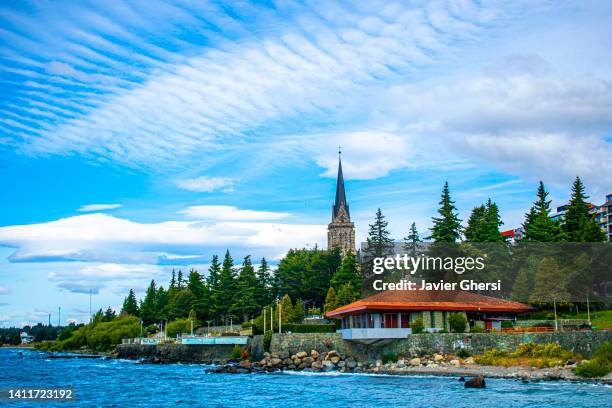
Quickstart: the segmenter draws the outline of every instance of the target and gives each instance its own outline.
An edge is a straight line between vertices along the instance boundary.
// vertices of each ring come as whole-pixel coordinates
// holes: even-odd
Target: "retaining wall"
[[[606,341],[612,341],[612,331],[594,331],[590,332],[515,333],[508,333],[422,334],[410,335],[403,339],[382,340],[378,343],[371,345],[362,344],[356,341],[347,341],[342,339],[339,333],[274,334],[270,347],[271,352],[287,351],[292,354],[302,351],[316,350],[320,352],[333,349],[354,357],[359,361],[374,360],[388,353],[394,353],[405,356],[423,354],[429,354],[434,352],[447,353],[454,353],[463,348],[470,350],[474,354],[480,354],[489,349],[494,348],[513,351],[521,344],[532,341],[538,343],[558,343],[563,347],[588,358]]]

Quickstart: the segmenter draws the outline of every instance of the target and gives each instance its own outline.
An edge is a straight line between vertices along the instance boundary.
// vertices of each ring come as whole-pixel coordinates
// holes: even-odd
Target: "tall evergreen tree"
[[[114,310],[109,306],[106,311],[104,315],[104,321],[109,322],[115,319],[116,318],[116,314]]]
[[[226,318],[230,317],[230,310],[236,294],[236,278],[233,260],[228,250],[227,249],[224,259],[219,277],[218,287],[217,291],[213,294],[213,301],[219,309],[218,311],[221,316]]]
[[[255,292],[255,298],[257,305],[263,306],[269,304],[272,300],[272,278],[270,274],[270,269],[267,262],[265,258],[262,258],[256,275],[257,281]]]
[[[464,233],[465,237],[468,242],[483,242],[481,241],[483,234],[483,225],[486,213],[486,207],[483,205],[481,205],[473,208],[467,223],[467,227],[465,228]]]
[[[244,259],[237,281],[237,293],[231,308],[231,313],[245,320],[254,316],[259,307],[256,301],[256,294],[257,280],[253,266],[249,254]]]
[[[185,287],[184,282],[185,284],[184,280],[182,270],[179,269],[177,277],[176,285],[178,289],[182,289]]]
[[[605,234],[597,224],[593,216],[589,211],[589,204],[586,200],[589,198],[585,194],[585,188],[580,178],[577,176],[572,186],[571,198],[562,223],[562,230],[564,231],[566,240],[573,242],[600,242],[605,240]]]
[[[221,313],[221,305],[216,303],[220,296],[220,284],[221,266],[218,255],[213,255],[208,271],[208,275],[206,280],[209,294],[208,317],[214,319],[216,319]]]
[[[418,243],[422,242],[417,229],[415,222],[412,222],[409,233],[404,239],[405,243],[404,244],[404,249],[409,251],[412,256],[415,256],[418,248]]]
[[[442,193],[440,202],[439,203],[440,207],[438,211],[440,217],[433,217],[433,226],[430,230],[433,232],[430,237],[436,242],[453,243],[459,239],[461,234],[461,221],[458,217],[454,203],[450,197],[448,182],[445,182]]]
[[[282,323],[289,323],[293,317],[293,306],[292,301],[289,295],[285,294],[282,299],[281,302],[281,319]]]
[[[299,298],[296,302],[295,306],[293,308],[293,312],[291,321],[298,324],[302,323],[305,317],[306,311],[305,313],[304,301],[300,299]]]
[[[344,306],[353,302],[357,300],[356,291],[351,282],[341,285],[340,291],[339,289],[337,299],[338,303],[338,307]]]
[[[526,215],[526,219],[523,227],[525,232],[523,239],[530,241],[541,242],[557,242],[562,240],[563,236],[559,223],[550,218],[550,205],[551,201],[547,200],[548,194],[542,181],[540,181],[537,193],[537,200]]]
[[[155,310],[156,312],[155,321],[158,322],[169,317],[165,315],[165,310],[167,306],[168,302],[168,291],[166,291],[162,285],[157,290],[155,300]]]
[[[361,283],[361,277],[355,257],[352,251],[348,251],[344,258],[340,270],[331,278],[331,286],[335,289],[339,291],[341,287],[348,283],[350,283],[355,291],[355,295],[356,297],[360,295]]]
[[[328,290],[325,300],[324,307],[324,312],[327,313],[339,307],[336,292],[332,286]]]
[[[124,313],[135,316],[138,316],[138,306],[136,297],[134,292],[131,288],[128,295],[124,300],[122,309],[122,313]]]
[[[150,284],[146,291],[145,297],[140,306],[140,316],[142,320],[145,325],[149,325],[157,322],[158,309],[157,308],[157,289],[155,281],[151,280]]]
[[[380,208],[378,208],[376,214],[374,223],[369,225],[369,234],[367,239],[368,251],[368,255],[374,257],[382,257],[388,255],[393,247],[393,241],[390,237],[390,234],[387,228],[388,224]]]
[[[503,242],[504,238],[501,233],[500,229],[501,225],[503,225],[497,204],[489,198],[486,204],[482,230],[482,242]]]
[[[193,296],[193,301],[190,308],[194,310],[198,319],[203,320],[208,316],[208,306],[209,302],[208,289],[200,273],[192,269],[189,273],[187,283],[187,288]]]

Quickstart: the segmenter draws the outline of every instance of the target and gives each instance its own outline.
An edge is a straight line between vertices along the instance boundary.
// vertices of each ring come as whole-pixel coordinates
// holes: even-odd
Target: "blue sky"
[[[61,306],[63,319],[88,320],[89,290],[93,290],[93,307],[119,306],[129,287],[141,294],[151,277],[165,284],[173,267],[205,269],[212,255],[229,248],[236,259],[247,254],[277,260],[291,247],[324,245],[332,204],[338,145],[342,145],[347,190],[358,241],[363,239],[377,206],[387,215],[393,235],[400,239],[413,221],[426,234],[444,181],[448,180],[462,218],[489,196],[499,204],[507,228],[518,226],[533,199],[537,181],[544,180],[556,206],[566,201],[571,180],[580,174],[596,204],[612,191],[612,7],[606,1],[420,2],[168,2],[155,0],[122,2],[25,1],[0,4],[0,166],[2,210],[0,214],[0,325],[44,321]]]

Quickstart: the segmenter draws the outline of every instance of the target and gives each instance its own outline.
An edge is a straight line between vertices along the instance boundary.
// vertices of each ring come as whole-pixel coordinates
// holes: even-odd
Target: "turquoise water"
[[[351,407],[490,407],[494,406],[513,407],[612,407],[612,387],[584,383],[548,382],[523,384],[519,381],[487,379],[487,388],[483,390],[465,389],[456,378],[430,377],[399,377],[395,376],[299,374],[205,374],[203,365],[145,365],[123,360],[48,359],[44,353],[25,350],[21,358],[17,349],[0,349],[0,388],[24,386],[72,386],[79,401],[67,403],[41,403],[35,404],[0,402],[0,406],[17,407],[31,406],[58,407],[80,406],[91,407],[166,407],[189,406],[232,407]]]

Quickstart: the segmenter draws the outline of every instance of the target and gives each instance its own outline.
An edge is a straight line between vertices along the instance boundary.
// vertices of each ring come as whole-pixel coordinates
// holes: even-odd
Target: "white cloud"
[[[4,287],[0,286],[0,295],[5,295],[10,293],[9,289]]]
[[[120,204],[90,204],[88,205],[84,205],[80,207],[77,211],[82,212],[92,212],[108,210],[116,209],[122,207],[122,205]]]
[[[181,188],[189,191],[200,192],[212,192],[218,190],[222,190],[226,192],[231,192],[237,180],[229,177],[214,177],[203,176],[195,178],[176,181],[176,184]]]
[[[258,256],[283,253],[290,248],[325,243],[325,225],[286,224],[265,222],[239,222],[169,221],[148,224],[138,223],[101,213],[94,213],[38,224],[0,227],[0,245],[16,248],[9,258],[12,262],[57,261],[63,260],[147,264],[156,264],[164,254],[189,255],[210,255],[211,250],[218,251],[231,248]]]
[[[231,221],[250,221],[273,220],[281,219],[289,217],[291,214],[283,212],[278,212],[260,211],[239,209],[239,208],[233,206],[219,205],[202,205],[198,206],[191,206],[186,209],[178,212],[191,219],[206,220]]]

